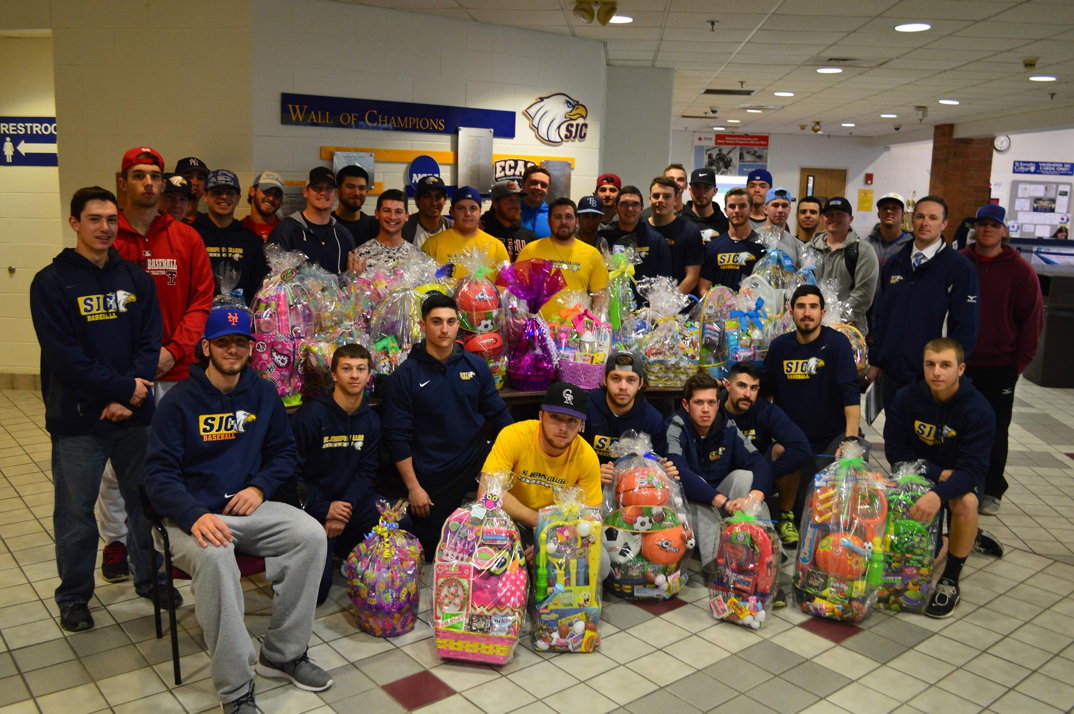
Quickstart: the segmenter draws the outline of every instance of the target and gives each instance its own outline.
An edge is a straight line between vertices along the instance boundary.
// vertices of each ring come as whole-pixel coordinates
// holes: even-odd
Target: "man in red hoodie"
[[[146,270],[155,282],[164,327],[163,340],[154,381],[154,396],[158,402],[165,392],[187,376],[212,305],[214,290],[214,279],[204,244],[196,229],[157,209],[163,190],[164,161],[159,153],[148,147],[135,147],[126,152],[121,163],[120,191],[126,193],[126,207],[118,214],[119,230],[114,246],[121,256]],[[111,464],[104,471],[97,509],[99,528],[106,542],[102,563],[102,576],[110,583],[130,578],[125,542],[127,529],[124,523],[125,509]]]
[[[1008,451],[1008,430],[1012,415],[1016,382],[1035,355],[1043,323],[1042,295],[1038,277],[1033,269],[1016,251],[1006,244],[1005,208],[991,203],[978,209],[975,220],[976,242],[961,251],[976,268],[979,276],[980,318],[977,345],[967,362],[966,374],[991,405],[995,413],[996,432],[992,447],[984,494],[980,499],[979,514],[996,515],[1008,485],[1004,477]]]

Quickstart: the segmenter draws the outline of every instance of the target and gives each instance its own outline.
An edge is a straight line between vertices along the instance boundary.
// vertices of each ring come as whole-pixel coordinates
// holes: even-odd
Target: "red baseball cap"
[[[606,173],[598,177],[597,182],[598,189],[601,185],[610,184],[614,185],[618,189],[622,189],[622,185],[620,177],[614,174]]]
[[[156,164],[163,172],[164,168],[164,161],[161,155],[152,148],[143,146],[130,149],[123,156],[121,167],[121,171],[125,171],[130,167],[137,164]],[[153,158],[145,158],[146,154]]]

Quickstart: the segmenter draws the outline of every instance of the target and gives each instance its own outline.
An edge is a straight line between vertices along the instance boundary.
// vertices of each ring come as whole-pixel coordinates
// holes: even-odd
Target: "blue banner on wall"
[[[515,112],[506,111],[412,103],[299,94],[281,93],[281,123],[285,125],[314,126],[376,130],[418,132],[456,135],[460,127],[491,128],[495,137],[510,138],[515,137]]]
[[[55,117],[12,117],[0,116],[0,166],[16,167],[27,166],[58,166],[57,154],[56,121]]]
[[[1013,161],[1013,173],[1018,174],[1030,174],[1060,176],[1070,176],[1074,175],[1074,163],[1061,162],[1017,161]]]

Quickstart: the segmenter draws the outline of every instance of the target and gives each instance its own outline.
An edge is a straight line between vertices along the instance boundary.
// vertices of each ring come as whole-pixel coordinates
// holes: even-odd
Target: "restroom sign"
[[[51,166],[57,166],[56,117],[14,117],[0,116],[0,167]]]

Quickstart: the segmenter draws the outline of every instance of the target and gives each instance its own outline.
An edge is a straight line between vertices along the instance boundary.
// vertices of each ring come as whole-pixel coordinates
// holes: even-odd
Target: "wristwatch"
[[[843,443],[851,442],[860,443],[860,437],[856,435],[851,435],[849,436],[845,436]]]

